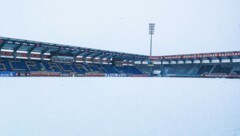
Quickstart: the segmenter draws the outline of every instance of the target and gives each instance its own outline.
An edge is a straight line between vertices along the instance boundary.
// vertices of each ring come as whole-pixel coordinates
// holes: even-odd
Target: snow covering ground
[[[0,78],[0,136],[240,136],[240,80],[222,79],[202,79],[180,78]]]

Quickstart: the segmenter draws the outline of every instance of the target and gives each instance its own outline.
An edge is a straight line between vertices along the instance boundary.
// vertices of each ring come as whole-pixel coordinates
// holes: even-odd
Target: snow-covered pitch
[[[230,79],[203,79],[181,78],[54,78],[0,78],[0,136],[240,136],[240,80]]]

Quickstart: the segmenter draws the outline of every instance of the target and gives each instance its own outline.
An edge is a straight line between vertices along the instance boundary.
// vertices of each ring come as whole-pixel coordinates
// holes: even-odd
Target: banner
[[[59,72],[32,72],[31,71],[30,76],[57,76],[55,77],[61,76],[61,73]]]
[[[103,73],[85,73],[85,76],[88,77],[105,77],[105,74]]]
[[[0,77],[12,77],[16,76],[16,72],[12,72],[4,71],[0,71]]]

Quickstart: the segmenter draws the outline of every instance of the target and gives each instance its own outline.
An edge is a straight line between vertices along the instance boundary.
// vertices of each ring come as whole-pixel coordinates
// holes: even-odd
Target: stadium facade
[[[83,76],[92,77],[150,77],[154,76],[163,77],[211,77],[240,78],[240,51],[211,53],[192,54],[163,56],[150,56],[102,50],[65,45],[33,41],[10,38],[4,37],[0,37],[0,76],[55,76],[74,76],[85,77]]]

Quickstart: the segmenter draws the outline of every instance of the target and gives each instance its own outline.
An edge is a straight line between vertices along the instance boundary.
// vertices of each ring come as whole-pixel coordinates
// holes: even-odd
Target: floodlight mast
[[[150,42],[150,56],[152,56],[152,37],[154,34],[155,27],[155,23],[149,23],[149,28]]]

